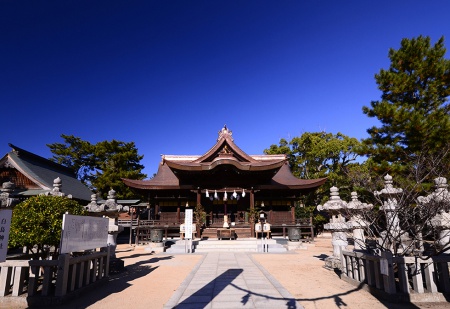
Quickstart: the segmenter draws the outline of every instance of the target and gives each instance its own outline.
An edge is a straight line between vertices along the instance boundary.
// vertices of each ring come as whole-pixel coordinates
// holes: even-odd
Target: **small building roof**
[[[90,197],[93,192],[79,180],[76,177],[72,171],[66,167],[49,160],[27,151],[12,144],[8,144],[12,149],[12,151],[6,154],[0,161],[0,167],[13,167],[37,186],[33,188],[19,190],[18,195],[28,196],[51,191],[53,187],[54,180],[59,177],[62,185],[61,191],[68,195],[70,194],[75,199],[86,201],[90,201]]]

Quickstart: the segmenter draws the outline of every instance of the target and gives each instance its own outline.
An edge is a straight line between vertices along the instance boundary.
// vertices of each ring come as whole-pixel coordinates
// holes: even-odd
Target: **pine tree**
[[[373,162],[376,170],[380,173],[388,172],[401,174],[410,169],[412,163],[417,157],[426,155],[435,156],[448,147],[450,132],[450,106],[447,101],[450,94],[450,60],[445,58],[444,37],[440,38],[435,45],[431,46],[429,37],[420,36],[412,39],[402,39],[399,50],[389,49],[390,66],[388,70],[381,69],[375,77],[378,88],[382,91],[381,100],[371,102],[371,107],[363,106],[363,112],[370,117],[376,117],[381,123],[380,127],[374,126],[367,130],[371,137],[364,140],[361,154],[368,155]]]
[[[79,179],[93,190],[100,193],[103,198],[107,198],[107,193],[112,187],[117,193],[118,197],[124,199],[131,198],[137,196],[122,182],[121,178],[136,179],[143,179],[147,176],[141,172],[144,167],[140,162],[144,156],[139,154],[134,142],[124,142],[115,140],[98,142],[97,144],[92,144],[72,135],[63,135],[60,136],[65,140],[65,143],[56,143],[47,145],[53,154],[52,160],[72,169]]]

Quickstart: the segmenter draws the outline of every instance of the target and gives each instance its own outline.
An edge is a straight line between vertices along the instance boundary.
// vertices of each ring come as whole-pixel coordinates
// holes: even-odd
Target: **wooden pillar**
[[[273,218],[272,219],[273,215],[273,202],[271,198],[269,201],[269,211],[267,220],[270,224],[271,223]]]
[[[154,214],[155,218],[156,219],[159,214],[160,210],[160,208],[159,203],[155,203],[155,210]]]
[[[196,222],[196,233],[197,237],[201,239],[201,226],[200,222]],[[194,205],[196,206],[201,204],[201,192],[200,188],[198,188],[197,193],[197,197],[196,201],[197,205]],[[195,207],[194,208],[195,211]]]
[[[253,210],[254,210],[254,192],[253,188],[250,192],[250,209]],[[255,237],[255,225],[254,218],[250,219],[249,221],[254,223],[250,223],[251,233],[251,237]]]
[[[177,212],[177,221],[179,225],[181,223],[180,218],[180,213],[181,201],[182,200],[178,199]]]
[[[197,205],[201,204],[201,191],[199,188],[197,191],[197,199],[196,201]]]
[[[291,205],[291,214],[292,222],[296,223],[295,222],[295,207]]]

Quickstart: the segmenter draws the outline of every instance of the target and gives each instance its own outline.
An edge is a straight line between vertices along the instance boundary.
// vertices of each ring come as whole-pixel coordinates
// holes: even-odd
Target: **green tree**
[[[79,180],[88,185],[90,185],[90,177],[95,168],[95,160],[94,156],[95,150],[95,146],[90,143],[72,135],[66,135],[62,134],[61,136],[65,142],[63,143],[46,144],[54,155],[51,160],[69,168],[71,168]]]
[[[94,190],[100,193],[105,199],[108,191],[112,188],[116,191],[119,198],[131,198],[137,196],[128,187],[123,184],[121,178],[136,179],[142,179],[147,176],[141,172],[144,167],[140,162],[144,156],[139,154],[134,142],[124,142],[115,140],[98,142],[97,144],[92,144],[72,135],[60,135],[64,139],[64,143],[47,144],[53,154],[52,160],[65,166],[72,168],[80,180]]]
[[[408,171],[418,155],[424,156],[424,152],[432,157],[448,145],[448,137],[450,133],[450,106],[447,101],[450,94],[450,61],[444,57],[446,51],[443,36],[432,47],[429,37],[420,36],[412,39],[402,39],[399,50],[389,49],[390,66],[388,70],[381,69],[375,77],[378,88],[382,91],[381,100],[371,102],[371,107],[363,106],[363,112],[370,117],[376,117],[381,123],[381,127],[374,126],[367,130],[371,136],[363,141],[363,146],[360,153],[369,156],[372,161],[374,170],[381,174],[387,172],[399,175]]]
[[[310,179],[327,177],[329,181],[315,191],[305,195],[296,203],[295,212],[297,218],[302,218],[312,216],[316,231],[322,230],[322,226],[327,220],[327,214],[316,211],[316,206],[328,200],[330,195],[330,187],[334,185],[340,188],[341,198],[349,200],[351,191],[355,190],[364,196],[368,195],[365,189],[362,185],[366,182],[368,178],[367,174],[359,173],[366,170],[365,163],[357,163],[358,155],[357,150],[362,144],[355,138],[350,137],[340,133],[335,134],[323,132],[305,132],[299,137],[294,137],[289,143],[286,139],[281,139],[278,145],[272,145],[263,152],[267,154],[286,154],[289,162],[292,173],[299,178]]]
[[[281,139],[279,145],[271,145],[269,149],[265,149],[263,153],[270,154],[286,154],[289,162],[292,173],[299,178],[308,179],[327,177],[330,180],[314,194],[302,202],[306,205],[316,205],[329,197],[329,188],[333,185],[337,186],[347,191],[351,190],[352,185],[348,175],[350,171],[360,165],[356,161],[358,157],[356,150],[360,146],[360,142],[355,138],[350,137],[340,133],[335,134],[323,132],[307,132],[298,137],[294,137],[289,143],[285,139]]]
[[[120,141],[113,140],[100,142],[95,145],[96,173],[92,180],[92,184],[105,198],[108,191],[112,188],[116,191],[119,197],[124,198],[131,198],[137,195],[122,183],[122,178],[135,179],[142,179],[147,176],[141,172],[144,167],[140,162],[144,155],[138,155],[134,142],[125,143]]]
[[[20,203],[14,207],[11,223],[9,243],[9,247],[15,247],[22,246],[26,248],[27,252],[32,254],[35,259],[41,257],[46,258],[50,252],[45,249],[52,246],[56,249],[59,247],[62,227],[62,223],[63,215],[67,212],[73,215],[85,215],[86,212],[82,206],[75,201],[65,197],[51,196],[34,196]],[[59,250],[55,250],[52,254],[57,255]]]

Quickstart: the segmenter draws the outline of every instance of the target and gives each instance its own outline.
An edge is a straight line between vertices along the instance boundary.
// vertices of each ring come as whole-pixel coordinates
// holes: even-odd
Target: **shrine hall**
[[[206,221],[202,225],[202,229],[197,228],[203,238],[215,237],[217,229],[227,226],[233,226],[237,237],[243,238],[254,237],[254,229],[250,216],[258,212],[264,213],[266,221],[271,224],[273,229],[295,223],[295,204],[303,195],[316,189],[326,182],[326,178],[314,179],[300,179],[291,174],[286,154],[268,155],[248,155],[235,144],[231,131],[225,126],[218,132],[218,139],[211,149],[202,155],[163,155],[157,173],[152,179],[146,180],[123,179],[124,184],[147,197],[149,205],[149,219],[155,220],[154,224],[164,224],[171,227],[178,228],[184,221],[184,212],[186,208],[194,208],[200,203],[206,213]]]

